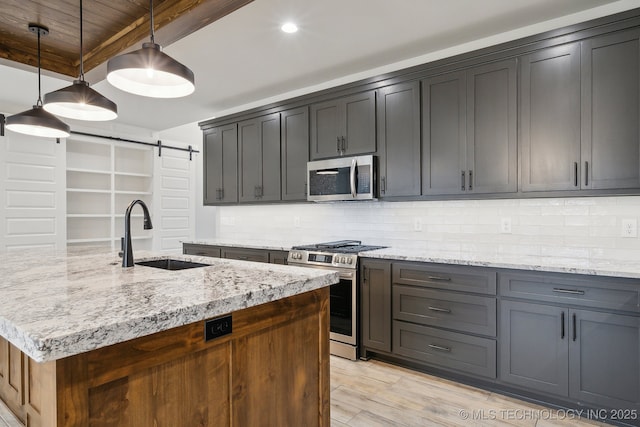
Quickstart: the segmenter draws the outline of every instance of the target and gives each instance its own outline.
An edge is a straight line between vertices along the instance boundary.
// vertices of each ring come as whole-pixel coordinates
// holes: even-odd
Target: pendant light
[[[50,93],[45,95],[44,100],[44,109],[51,113],[64,117],[80,120],[97,121],[103,121],[112,120],[117,117],[117,105],[90,87],[84,78],[83,57],[83,7],[82,0],[80,0],[80,72],[78,80],[75,80],[72,85]]]
[[[107,64],[107,80],[116,87],[124,91],[143,96],[158,98],[176,98],[191,94],[195,89],[193,72],[188,68],[162,52],[162,47],[154,42],[154,32],[153,0],[150,0],[151,29],[150,34],[151,41],[143,44],[141,49],[110,59]]]
[[[41,54],[40,39],[49,33],[48,28],[35,24],[29,24],[29,31],[37,34],[38,40],[38,99],[36,105],[30,110],[8,117],[5,124],[6,128],[12,131],[35,136],[59,138],[68,137],[70,134],[70,127],[52,114],[44,110],[42,106],[41,91]]]

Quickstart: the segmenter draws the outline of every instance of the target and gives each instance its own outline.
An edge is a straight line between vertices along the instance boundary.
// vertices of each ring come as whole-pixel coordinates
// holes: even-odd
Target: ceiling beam
[[[254,0],[155,0],[154,9],[154,20],[157,43],[166,46],[198,30],[249,3]],[[150,18],[147,7],[143,16],[133,17],[131,22],[123,28],[114,28],[108,34],[114,34],[107,39],[98,41],[84,56],[84,68],[86,72],[102,64],[111,58],[144,41],[149,40],[150,26]],[[27,22],[15,22],[9,27],[0,28],[0,58],[37,67],[37,42],[31,33],[27,32]],[[79,73],[79,68],[77,39],[72,40],[74,45],[63,51],[47,43],[46,37],[42,41],[41,65],[43,69],[75,78]],[[34,11],[33,22],[49,27],[65,25],[65,22],[47,22],[48,17]],[[23,2],[22,8],[16,7],[15,12],[24,19],[30,14],[25,11]]]

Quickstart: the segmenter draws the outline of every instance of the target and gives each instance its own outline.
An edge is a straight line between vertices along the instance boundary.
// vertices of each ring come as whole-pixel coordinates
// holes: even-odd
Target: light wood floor
[[[471,426],[588,427],[605,425],[583,420],[570,419],[558,420],[557,412],[525,402],[377,361],[353,361],[331,356],[331,427],[389,427]],[[23,427],[4,405],[0,401],[0,427]]]
[[[568,427],[605,426],[604,424],[568,416],[564,417],[562,413],[522,401],[377,361],[353,361],[331,356],[331,427],[376,427],[399,426],[413,427],[432,426],[515,426],[543,427],[558,426]]]

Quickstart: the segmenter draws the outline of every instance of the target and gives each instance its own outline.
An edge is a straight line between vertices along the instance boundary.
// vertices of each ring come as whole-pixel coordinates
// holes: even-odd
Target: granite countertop
[[[198,239],[183,241],[181,243],[217,246],[236,247],[254,249],[270,250],[289,251],[292,247],[296,246],[312,244],[318,242],[298,241],[277,241],[253,239],[249,240],[234,240],[215,238],[211,238],[209,239]]]
[[[186,255],[171,255],[171,258],[204,263],[212,266],[175,271],[140,266],[121,268],[121,260],[116,253],[97,249],[76,248],[63,251],[36,249],[5,252],[0,253],[0,293],[2,300],[0,307],[0,335],[36,361],[45,362],[62,358],[272,301],[328,286],[338,281],[338,274],[332,271]],[[167,258],[156,253],[137,251],[135,260]]]
[[[580,259],[573,260],[565,258],[517,255],[497,255],[477,253],[447,252],[436,248],[425,250],[395,248],[391,247],[372,251],[362,252],[358,255],[364,257],[391,260],[398,260],[472,266],[551,272],[617,277],[624,278],[640,279],[640,262],[619,261],[615,262],[607,261],[596,262]]]
[[[560,258],[551,256],[543,256],[461,252],[457,252],[435,247],[424,249],[390,247],[372,251],[360,252],[358,256],[371,258],[448,264],[537,271],[579,274],[640,279],[640,262],[624,261],[591,261],[583,259]],[[293,246],[318,242],[276,242],[256,240],[240,240],[209,239],[183,242],[198,244],[289,251]],[[376,241],[365,241],[364,244],[376,245]]]

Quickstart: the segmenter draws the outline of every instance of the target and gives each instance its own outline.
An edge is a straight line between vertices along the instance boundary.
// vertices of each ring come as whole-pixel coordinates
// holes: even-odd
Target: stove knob
[[[346,261],[346,257],[342,256],[340,260],[340,262],[344,264]]]
[[[347,259],[347,263],[350,264],[354,263],[353,262],[353,257],[352,259],[351,257]]]

